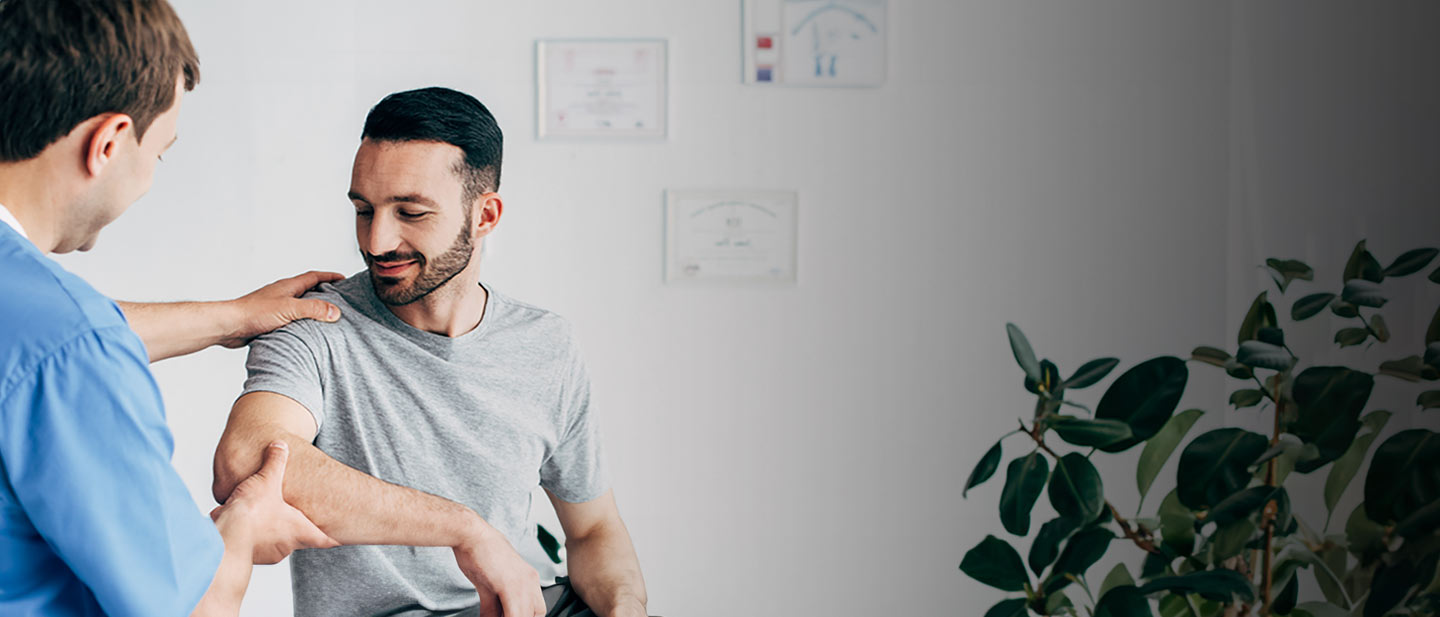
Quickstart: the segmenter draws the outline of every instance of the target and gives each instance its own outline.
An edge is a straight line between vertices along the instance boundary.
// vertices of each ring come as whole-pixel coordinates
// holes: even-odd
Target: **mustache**
[[[425,259],[423,255],[418,252],[405,252],[394,251],[379,255],[372,255],[367,253],[363,254],[368,265],[377,262],[386,262],[391,263],[405,261],[417,261],[420,265],[424,265]]]

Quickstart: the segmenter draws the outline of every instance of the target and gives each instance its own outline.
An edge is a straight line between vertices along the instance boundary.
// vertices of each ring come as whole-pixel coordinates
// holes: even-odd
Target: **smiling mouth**
[[[384,277],[397,277],[416,263],[415,259],[410,261],[396,262],[372,262],[372,266],[376,275]]]

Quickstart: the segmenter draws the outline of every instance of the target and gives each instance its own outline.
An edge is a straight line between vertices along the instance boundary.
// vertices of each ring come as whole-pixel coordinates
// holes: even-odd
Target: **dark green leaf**
[[[1264,400],[1265,396],[1259,389],[1242,389],[1234,392],[1230,397],[1229,401],[1231,405],[1237,408],[1245,408],[1255,406]]]
[[[1370,446],[1376,437],[1379,429],[1375,429],[1357,437],[1350,445],[1344,454],[1336,460],[1327,477],[1324,492],[1324,497],[1327,511],[1333,513],[1335,507],[1357,472]]]
[[[1353,318],[1359,316],[1358,308],[1356,305],[1349,303],[1338,298],[1331,303],[1330,307],[1333,314],[1343,318]]]
[[[1293,360],[1288,351],[1276,345],[1255,340],[1241,343],[1236,355],[1236,360],[1242,364],[1256,368],[1262,368],[1280,371],[1288,369],[1293,364]]]
[[[1267,301],[1267,292],[1261,292],[1253,302],[1243,321],[1237,338],[1239,343],[1257,339],[1260,328],[1277,327],[1278,323],[1273,305]]]
[[[1440,500],[1436,500],[1420,508],[1398,523],[1395,528],[1395,534],[1408,539],[1428,535],[1440,526]]]
[[[1390,341],[1390,332],[1386,323],[1382,315],[1374,314],[1371,320],[1371,327],[1377,340],[1382,343]]]
[[[1364,490],[1366,513],[1370,520],[1386,525],[1401,521],[1440,496],[1440,435],[1426,429],[1410,429],[1392,435],[1377,448],[1367,473]]]
[[[1104,555],[1114,537],[1112,532],[1102,527],[1096,527],[1083,530],[1075,534],[1070,538],[1052,570],[1052,576],[1059,574],[1070,574],[1080,577]]]
[[[1341,606],[1349,606],[1346,601],[1343,582],[1330,576],[1331,571],[1337,573],[1346,571],[1347,554],[1345,549],[1342,545],[1330,544],[1325,548],[1315,553],[1315,563],[1323,565],[1327,568],[1315,568],[1316,575],[1315,579],[1325,597],[1329,602]]]
[[[1158,512],[1161,523],[1161,537],[1165,546],[1175,551],[1176,554],[1188,556],[1193,553],[1196,534],[1195,526],[1196,518],[1195,513],[1182,505],[1176,496],[1176,492],[1172,490],[1162,501]]]
[[[1359,306],[1375,308],[1383,307],[1388,301],[1383,295],[1381,286],[1377,283],[1358,279],[1347,282],[1342,290],[1341,297],[1345,302]]]
[[[1001,445],[1003,438],[992,446],[973,469],[962,492],[962,499],[966,496],[969,490],[988,480],[998,468],[1003,452]]]
[[[1268,441],[1261,435],[1236,428],[1222,428],[1205,433],[1195,439],[1182,451],[1177,476],[1177,493],[1180,503],[1193,510],[1206,509],[1246,486],[1250,478],[1247,468],[1267,449]]]
[[[1344,328],[1338,331],[1335,336],[1334,341],[1342,347],[1346,347],[1358,345],[1363,343],[1369,338],[1369,331],[1364,328],[1352,328]]]
[[[1026,607],[1026,598],[1016,598],[1004,600],[991,607],[984,615],[984,617],[1025,617],[1029,614]]]
[[[1293,320],[1297,321],[1302,321],[1310,318],[1318,314],[1326,308],[1337,297],[1332,293],[1317,293],[1303,297],[1292,305],[1291,315]]]
[[[1292,446],[1282,441],[1273,445],[1264,452],[1250,466],[1259,468],[1258,467],[1267,462],[1284,454]]]
[[[1252,519],[1242,519],[1224,526],[1218,527],[1209,539],[1210,545],[1210,562],[1218,566],[1224,561],[1241,553],[1247,544],[1255,535],[1258,530],[1257,524]]]
[[[1266,260],[1266,264],[1284,279],[1280,284],[1281,291],[1284,292],[1290,283],[1296,280],[1313,281],[1313,269],[1304,263],[1297,260],[1282,260],[1271,258]]]
[[[1122,585],[1111,589],[1100,598],[1096,605],[1094,617],[1153,617],[1153,613],[1144,594],[1132,585]]]
[[[1061,389],[1058,368],[1054,363],[1047,359],[1041,361],[1040,366],[1042,377],[1040,383],[1044,392],[1055,393]]]
[[[1147,595],[1162,591],[1198,594],[1208,599],[1224,603],[1231,603],[1234,597],[1238,597],[1242,602],[1253,603],[1255,599],[1255,591],[1252,585],[1243,575],[1231,570],[1223,569],[1194,572],[1180,576],[1158,577],[1140,587],[1140,593]]]
[[[1097,471],[1085,456],[1077,453],[1071,453],[1064,456],[1058,461],[1050,479],[1048,493],[1050,501],[1056,512],[1062,516],[1088,521],[1098,515],[1104,502],[1102,481]]]
[[[1045,457],[1037,451],[1026,456],[1014,459],[1007,467],[1007,478],[1001,497],[999,505],[1001,521],[1006,530],[1016,535],[1023,536],[1028,535],[1030,527],[1030,513],[1037,499],[1044,488],[1049,475],[1049,463]]]
[[[1045,595],[1045,615],[1079,615],[1074,610],[1074,605],[1063,591],[1057,590],[1051,593]]]
[[[1392,564],[1381,563],[1374,576],[1369,596],[1365,603],[1363,617],[1384,617],[1392,608],[1396,607],[1418,581],[1420,569],[1407,560]]]
[[[1292,389],[1295,402],[1296,420],[1288,426],[1287,431],[1300,438],[1303,443],[1316,445],[1318,457],[1297,461],[1296,469],[1303,473],[1308,473],[1341,456],[1349,446],[1360,426],[1358,418],[1370,396],[1374,383],[1371,375],[1342,367],[1311,367],[1296,377]]]
[[[1096,409],[1096,418],[1122,421],[1129,425],[1133,434],[1131,438],[1100,448],[1107,452],[1121,452],[1155,435],[1171,417],[1184,391],[1189,371],[1181,359],[1166,356],[1145,361],[1122,374],[1104,394]]]
[[[1285,346],[1283,329],[1271,327],[1273,328],[1263,328],[1259,331],[1257,341],[1275,346]]]
[[[1061,417],[1051,422],[1050,426],[1065,442],[1084,447],[1097,447],[1106,446],[1130,438],[1132,434],[1129,425],[1117,420],[1092,420],[1069,417]]]
[[[1427,345],[1422,361],[1425,364],[1433,367],[1440,368],[1440,343],[1431,343]]]
[[[1201,346],[1195,348],[1192,352],[1192,359],[1219,367],[1225,367],[1225,361],[1231,358],[1230,354],[1223,350],[1217,348],[1205,346]]]
[[[1276,491],[1283,490],[1276,487],[1264,486],[1257,486],[1240,491],[1227,497],[1213,507],[1209,512],[1205,520],[1206,524],[1213,523],[1220,527],[1225,526],[1250,516],[1261,509],[1268,502],[1275,498]]]
[[[1422,380],[1422,374],[1424,370],[1424,364],[1420,356],[1410,356],[1402,359],[1383,362],[1379,367],[1378,374],[1389,376],[1411,382],[1418,382]]]
[[[1190,409],[1175,415],[1146,443],[1137,465],[1137,485],[1141,499],[1143,500],[1158,474],[1179,443],[1204,412],[1198,409]]]
[[[1298,579],[1291,577],[1276,597],[1272,605],[1275,614],[1282,615],[1288,615],[1293,612],[1298,601]]]
[[[1226,372],[1230,377],[1245,380],[1250,380],[1253,376],[1253,370],[1249,367],[1241,364],[1233,358],[1227,360],[1224,367]]]
[[[1429,280],[1436,283],[1440,283],[1440,268],[1438,268],[1434,271],[1432,271],[1430,275],[1428,275]]]
[[[1102,597],[1112,588],[1124,585],[1134,586],[1135,582],[1133,578],[1126,567],[1123,563],[1117,563],[1103,580],[1099,594]]]
[[[1119,360],[1115,358],[1101,358],[1086,363],[1064,382],[1066,387],[1072,389],[1079,389],[1091,386],[1097,383],[1112,371],[1118,365]]]
[[[1437,311],[1433,317],[1430,324],[1427,329],[1424,343],[1428,346],[1440,342],[1440,307],[1437,307]]]
[[[554,536],[542,525],[537,525],[537,534],[539,542],[550,560],[557,565],[563,562],[559,554],[560,544]]]
[[[1063,516],[1047,522],[1042,525],[1031,545],[1028,555],[1028,564],[1038,577],[1058,556],[1061,544],[1073,534],[1079,528],[1081,521]]]
[[[1405,276],[1419,271],[1426,267],[1436,256],[1440,251],[1434,248],[1423,248],[1409,251],[1403,254],[1389,266],[1383,270],[1384,275],[1394,277]]]
[[[1440,390],[1423,391],[1417,399],[1416,404],[1424,410],[1440,408]]]
[[[1356,506],[1347,519],[1344,527],[1345,537],[1348,542],[1346,549],[1358,557],[1364,562],[1370,562],[1388,550],[1386,542],[1387,529],[1371,520],[1366,516],[1363,503]]]
[[[1029,378],[1037,382],[1041,381],[1041,372],[1039,363],[1030,344],[1021,330],[1012,323],[1007,323],[1006,328],[1013,354],[1017,362]]]
[[[1363,240],[1358,243],[1348,261],[1343,274],[1343,280],[1347,282],[1353,279],[1361,279],[1378,283],[1383,280],[1384,275],[1379,263],[1366,248],[1366,242]]]
[[[982,583],[1006,591],[1022,591],[1030,579],[1018,553],[1009,543],[988,534],[979,544],[967,552],[959,568],[970,577]]]

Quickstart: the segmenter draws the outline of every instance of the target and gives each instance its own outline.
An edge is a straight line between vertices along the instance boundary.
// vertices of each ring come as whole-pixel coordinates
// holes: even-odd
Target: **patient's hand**
[[[230,323],[220,344],[229,348],[239,348],[258,336],[270,332],[298,319],[312,319],[329,322],[336,321],[340,316],[340,310],[332,304],[320,300],[300,299],[302,295],[319,284],[344,279],[343,275],[331,272],[313,271],[274,282],[240,298],[225,303],[231,314]]]
[[[276,564],[298,548],[324,548],[338,546],[337,542],[325,534],[300,511],[284,501],[282,494],[283,479],[288,458],[288,446],[282,441],[277,441],[266,448],[264,463],[259,470],[236,487],[224,505],[213,510],[210,515],[219,524],[222,518],[247,526],[254,544],[252,561],[256,564]]]
[[[520,557],[502,535],[487,525],[483,525],[469,540],[454,548],[456,559],[462,571],[477,589],[480,596],[480,617],[499,617],[503,606],[503,617],[543,617],[546,607],[540,588],[538,572]]]

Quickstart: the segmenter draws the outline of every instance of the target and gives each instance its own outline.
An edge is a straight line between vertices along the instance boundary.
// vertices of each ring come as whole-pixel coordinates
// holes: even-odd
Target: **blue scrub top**
[[[174,449],[159,390],[148,368],[148,354],[116,304],[55,263],[9,226],[0,222],[0,616],[188,616],[211,583],[224,546],[212,522],[200,510],[170,462]]]

